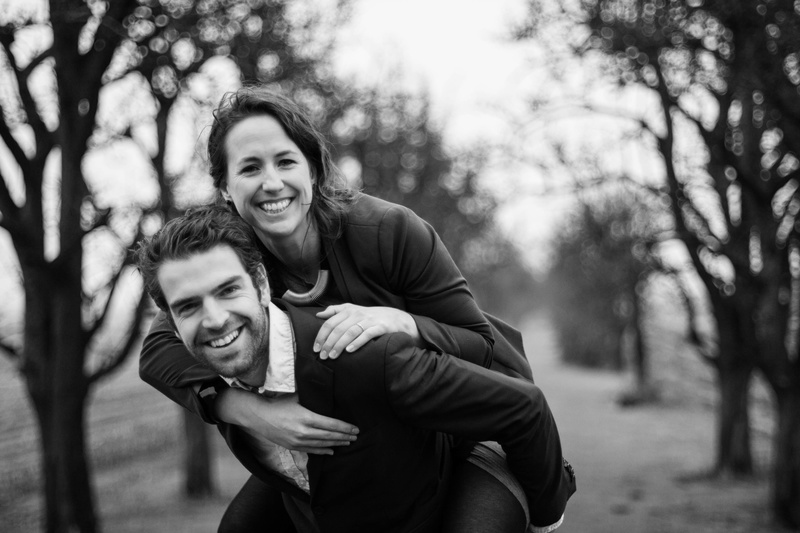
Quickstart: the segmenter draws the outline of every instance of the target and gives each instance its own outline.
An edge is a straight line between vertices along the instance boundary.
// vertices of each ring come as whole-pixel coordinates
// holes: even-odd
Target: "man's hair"
[[[220,245],[230,246],[251,278],[256,288],[260,287],[260,277],[258,269],[263,260],[257,244],[255,231],[243,219],[221,206],[205,206],[188,210],[185,214],[166,223],[163,228],[153,235],[140,242],[135,252],[136,263],[144,281],[144,287],[159,308],[171,316],[161,287],[158,281],[158,269],[164,263],[171,260],[182,260]]]
[[[287,136],[296,144],[309,163],[314,183],[309,215],[313,218],[321,235],[333,239],[341,235],[345,218],[349,208],[359,193],[348,185],[346,180],[335,164],[326,139],[307,114],[290,99],[263,87],[247,86],[225,94],[214,112],[208,142],[208,159],[213,183],[218,192],[225,186],[227,171],[227,159],[225,141],[232,128],[247,118],[262,115],[270,116],[279,122]]]

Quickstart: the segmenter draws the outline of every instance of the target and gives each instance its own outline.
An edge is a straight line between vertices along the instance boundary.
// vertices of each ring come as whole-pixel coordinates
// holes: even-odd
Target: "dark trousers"
[[[459,459],[454,466],[453,478],[443,512],[443,533],[524,533],[527,527],[524,511],[519,502],[504,485],[487,472],[463,459]],[[270,486],[251,476],[227,508],[219,527],[218,533],[309,533],[306,528],[313,527],[303,520],[296,527],[285,507],[282,494]]]

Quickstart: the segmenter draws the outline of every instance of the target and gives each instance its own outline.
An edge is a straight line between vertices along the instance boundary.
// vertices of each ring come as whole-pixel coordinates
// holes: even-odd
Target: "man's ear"
[[[263,264],[259,264],[257,268],[256,275],[256,279],[260,293],[260,301],[263,306],[267,306],[271,300],[270,289],[266,271]]]

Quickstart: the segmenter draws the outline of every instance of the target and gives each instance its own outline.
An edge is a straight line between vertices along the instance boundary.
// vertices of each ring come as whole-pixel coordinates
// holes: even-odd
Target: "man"
[[[575,490],[574,473],[562,457],[556,425],[539,389],[530,382],[509,378],[452,357],[417,348],[406,334],[392,334],[379,337],[353,353],[335,360],[320,360],[311,347],[321,323],[313,309],[296,308],[278,300],[270,303],[266,273],[249,224],[220,208],[200,208],[172,221],[138,248],[137,258],[148,292],[169,317],[182,341],[194,356],[233,384],[260,393],[296,395],[301,405],[315,412],[352,423],[360,429],[357,439],[349,446],[338,448],[334,455],[308,455],[283,449],[234,425],[218,425],[234,455],[256,476],[290,496],[291,514],[299,529],[325,532],[431,532],[439,530],[440,511],[449,481],[452,435],[476,441],[498,441],[505,449],[509,465],[525,491],[532,525],[546,532],[561,521],[567,500]]]

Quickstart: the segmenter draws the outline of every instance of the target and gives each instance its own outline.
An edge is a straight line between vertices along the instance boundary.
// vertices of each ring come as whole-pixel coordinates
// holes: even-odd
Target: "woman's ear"
[[[258,288],[260,292],[260,301],[263,306],[267,306],[271,300],[270,289],[267,274],[265,268],[263,264],[259,264],[257,268],[256,276],[256,280],[258,284]]]

